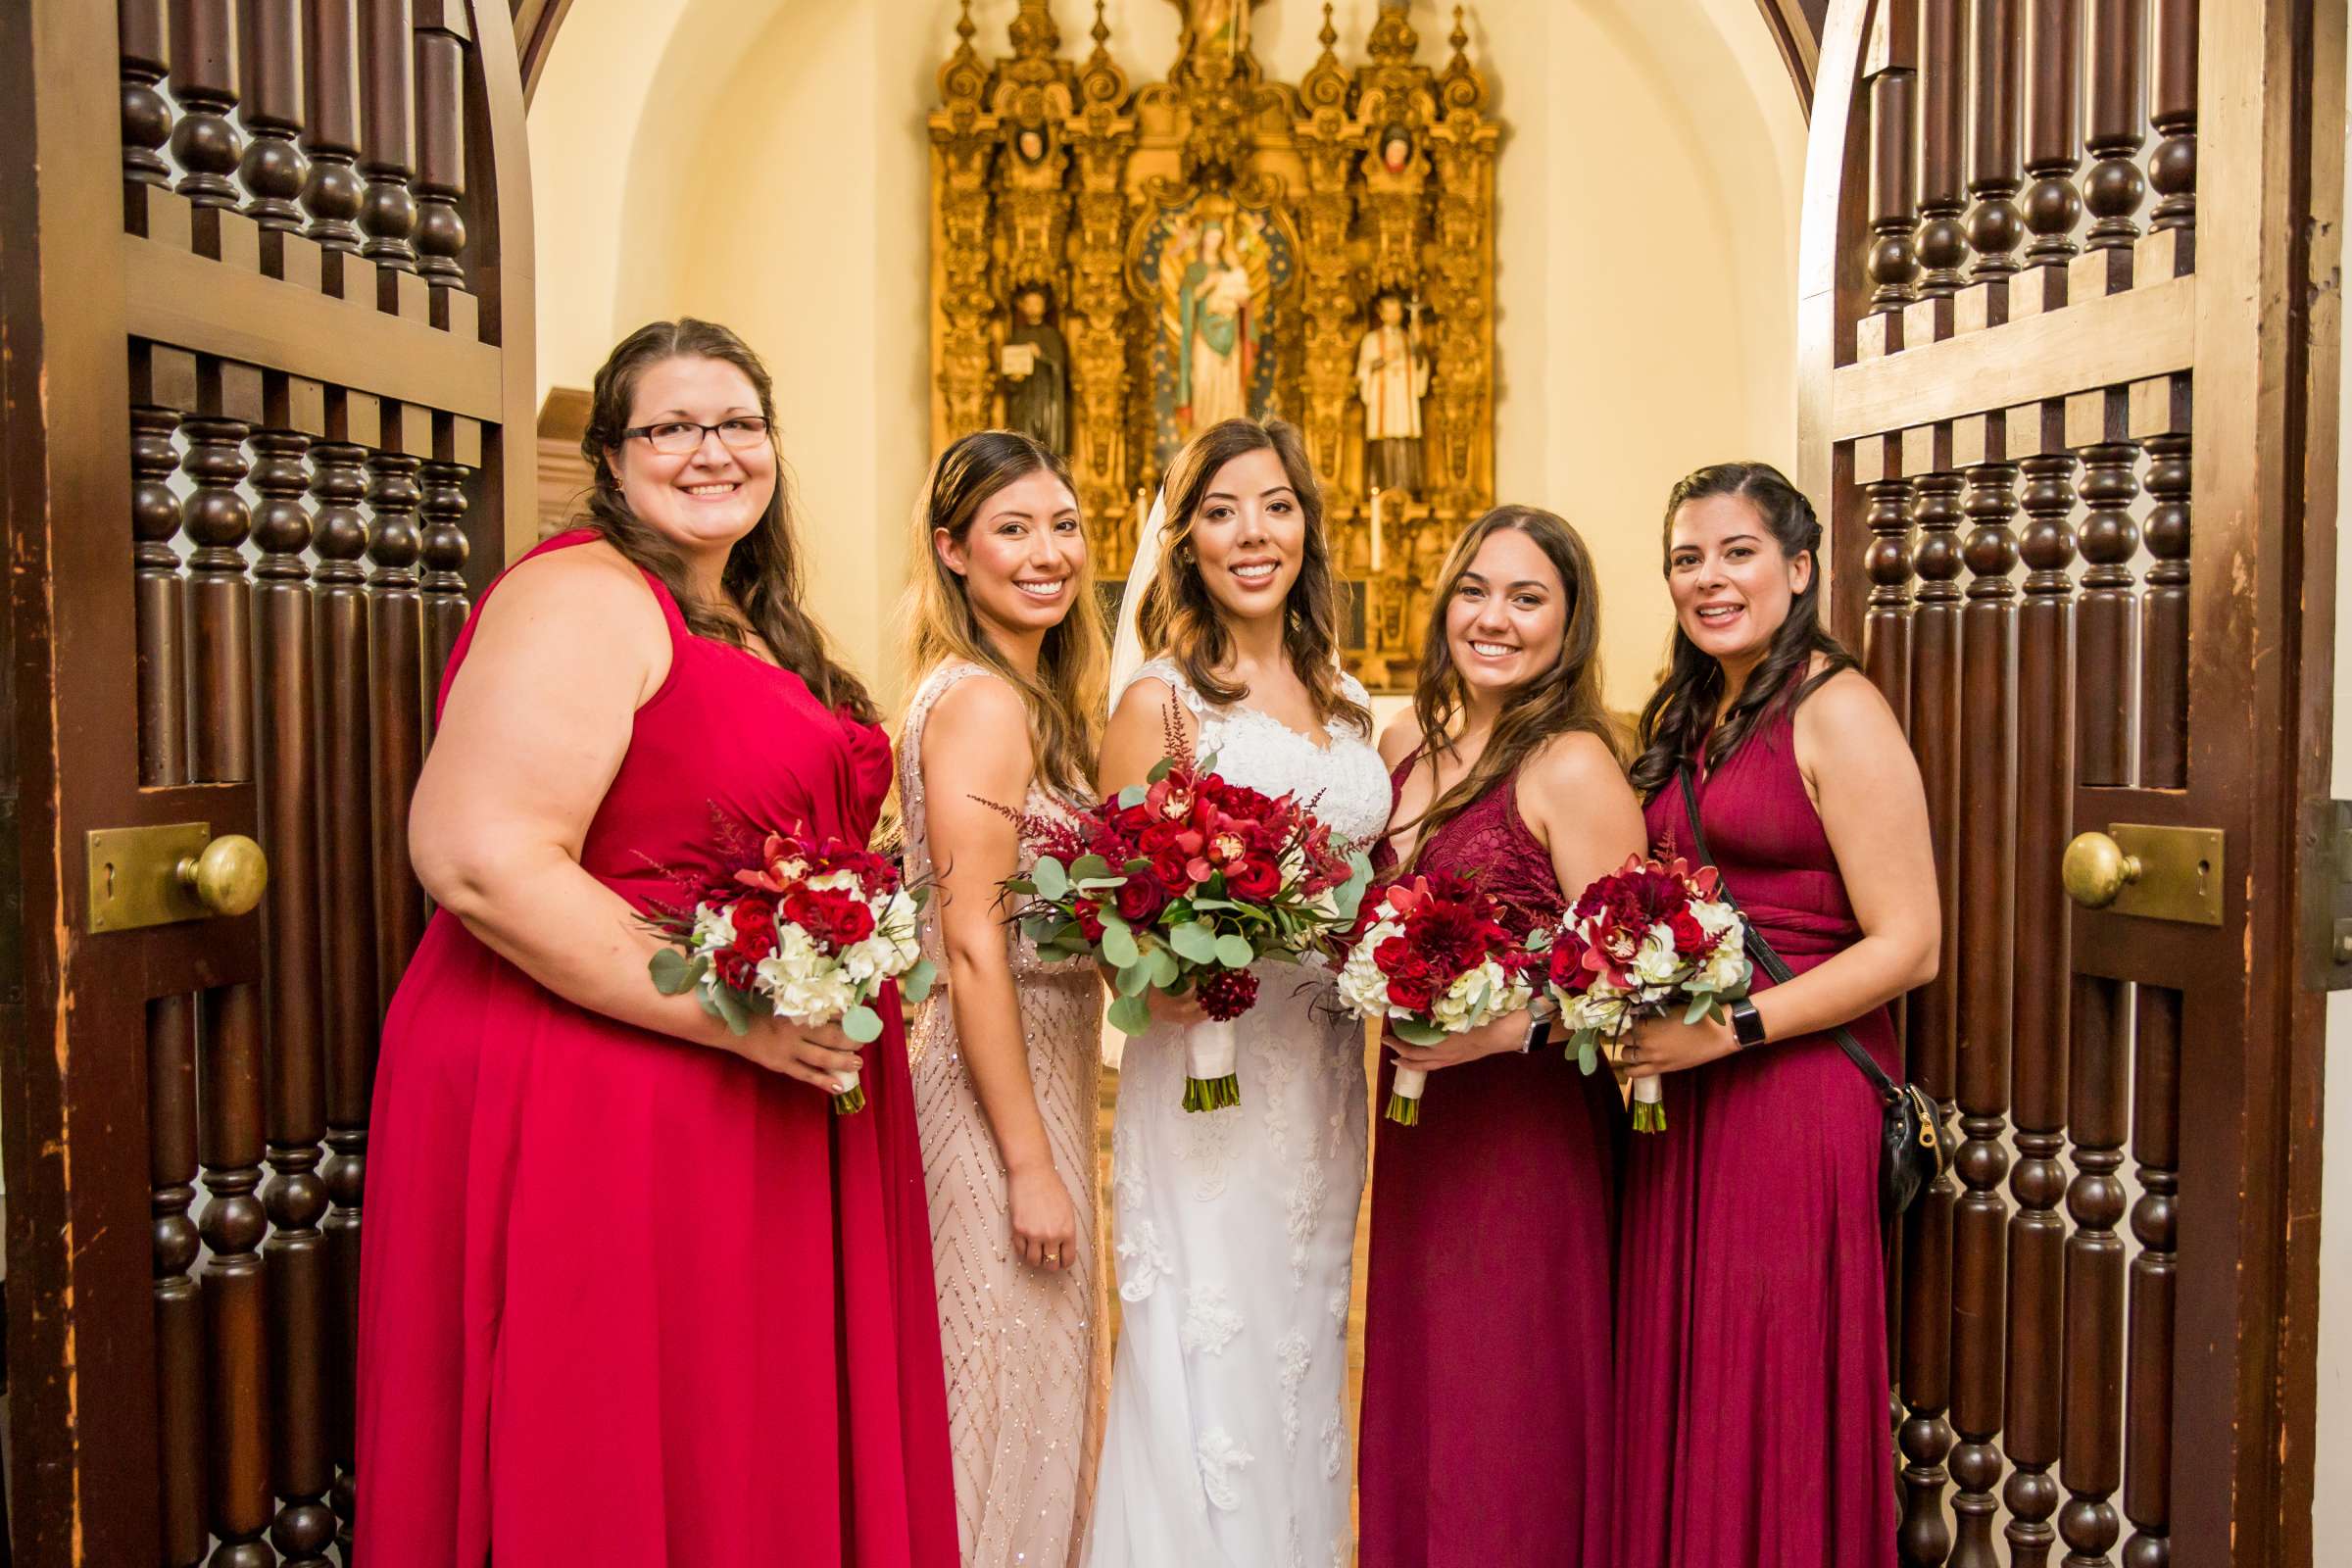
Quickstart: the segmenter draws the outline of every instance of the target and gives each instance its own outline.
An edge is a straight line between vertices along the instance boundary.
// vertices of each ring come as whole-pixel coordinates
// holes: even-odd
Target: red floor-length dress
[[[1379,1122],[1373,1170],[1359,1464],[1359,1562],[1363,1568],[1603,1568],[1611,1498],[1611,1330],[1615,1161],[1622,1108],[1609,1075],[1584,1076],[1556,1046],[1495,1055],[1430,1073],[1417,1126]],[[1421,868],[1468,876],[1516,907],[1530,925],[1557,921],[1563,904],[1548,855],[1518,812],[1514,778],[1505,778],[1434,833],[1421,856]],[[1394,1060],[1382,1065],[1379,1102],[1385,1105]]]
[[[1623,1182],[1617,1376],[1619,1456],[1616,1568],[1887,1568],[1894,1560],[1894,1515],[1881,1230],[1877,1205],[1881,1106],[1874,1090],[1829,1035],[1814,1035],[1761,1046],[1663,1079],[1667,1131],[1631,1136]],[[1784,703],[1696,787],[1709,850],[1751,923],[1798,974],[1854,943],[1861,936],[1828,839],[1795,761],[1791,707]],[[1646,808],[1652,846],[1689,855],[1692,841],[1680,789],[1670,784]],[[1890,1016],[1880,1007],[1847,1026],[1889,1074],[1900,1074]]]
[[[445,910],[435,915],[397,992],[384,1031],[369,1138],[361,1284],[358,1508],[360,1559],[374,1568],[574,1565],[691,1568],[954,1568],[956,1539],[927,1212],[896,997],[885,999],[886,1034],[864,1053],[865,1111],[835,1118],[820,1091],[724,1053],[630,1027],[564,1002],[494,954]],[[584,838],[581,865],[636,906],[679,897],[673,874],[720,871],[717,819],[865,840],[891,777],[887,737],[822,709],[800,679],[740,650],[689,634],[673,602],[648,577],[671,629],[671,673],[636,714],[629,749]]]

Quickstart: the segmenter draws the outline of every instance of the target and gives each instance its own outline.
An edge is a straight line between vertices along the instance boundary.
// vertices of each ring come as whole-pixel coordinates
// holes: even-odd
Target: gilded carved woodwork
[[[933,436],[936,445],[1006,419],[1006,389],[1030,372],[1031,356],[1009,340],[1026,291],[1040,291],[1068,351],[1067,453],[1103,578],[1123,575],[1150,497],[1177,449],[1198,429],[1234,413],[1286,417],[1300,426],[1325,486],[1335,553],[1356,602],[1349,616],[1349,662],[1375,690],[1410,686],[1429,610],[1426,583],[1457,530],[1493,503],[1493,172],[1498,133],[1457,7],[1444,70],[1423,65],[1404,0],[1383,0],[1358,65],[1347,65],[1326,4],[1317,60],[1297,84],[1271,80],[1250,46],[1254,0],[1183,0],[1178,57],[1162,80],[1130,85],[1098,2],[1085,60],[1063,60],[1050,0],[1021,0],[1000,59],[976,51],[967,2],[928,125],[933,152]]]

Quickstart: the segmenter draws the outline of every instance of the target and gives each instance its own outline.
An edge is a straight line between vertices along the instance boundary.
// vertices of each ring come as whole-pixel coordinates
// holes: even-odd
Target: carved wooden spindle
[[[308,0],[303,9],[307,123],[301,144],[309,159],[309,173],[302,200],[311,218],[305,235],[329,250],[358,253],[363,239],[357,221],[366,204],[367,186],[356,168],[360,142],[357,41],[359,0]]]
[[[314,445],[312,492],[316,505],[314,592],[319,776],[320,908],[337,911],[321,928],[326,1073],[326,1158],[322,1170],[330,1205],[324,1224],[330,1306],[325,1408],[328,1437],[338,1472],[331,1494],[343,1558],[351,1562],[356,1480],[353,1406],[366,1143],[377,1016],[370,807],[368,647],[363,564],[368,535],[360,504],[368,492],[364,461],[379,436],[378,407],[370,397],[337,391],[327,400],[327,440]]]
[[[279,1505],[270,1539],[289,1568],[325,1568],[335,1521],[323,1498],[334,1478],[321,1403],[326,1371],[324,1217],[327,1193],[318,1172],[324,1129],[322,1013],[317,839],[318,781],[312,590],[305,556],[314,530],[303,497],[311,481],[304,458],[323,423],[323,389],[316,382],[272,373],[266,388],[265,427],[250,439],[256,456],[250,483],[263,499],[254,512],[254,617],[261,716],[259,837],[270,862],[273,893],[264,904],[268,1036],[270,1047],[266,1209],[272,1228],[264,1250],[270,1300],[270,1387],[278,1417],[272,1429],[271,1471]]]
[[[205,1494],[204,1312],[193,1271],[201,1252],[199,1230],[189,1213],[197,1196],[198,1152],[195,1005],[192,996],[180,993],[147,1003],[148,1128],[152,1190],[152,1249],[157,1388],[159,1541],[161,1562],[175,1565],[200,1562],[207,1544]]]
[[[463,526],[467,506],[466,487],[470,466],[462,457],[469,457],[478,466],[478,425],[448,416],[436,416],[435,459],[421,466],[421,580],[424,649],[423,683],[429,735],[432,703],[469,610],[463,571],[470,549]],[[470,439],[463,456],[458,451],[461,425]]]
[[[1863,658],[1866,672],[1902,719],[1908,712],[1911,555],[1909,543],[1913,487],[1909,479],[1883,476],[1888,464],[1882,455],[1891,443],[1876,436],[1857,443],[1857,467],[1866,506],[1866,524],[1873,538],[1864,564],[1872,585],[1865,613]]]
[[[2034,935],[2018,949],[2014,980],[2012,1092],[2016,1161],[2008,1181],[2018,1206],[2009,1223],[2003,1445],[2013,1468],[2001,1494],[2010,1518],[2004,1533],[2015,1568],[2043,1568],[2055,1537],[2049,1521],[2058,1504],[2058,1486],[2049,1471],[2060,1455],[2064,1219],[2056,1210],[2067,1185],[2061,1156],[2067,1113],[2070,905],[2057,872],[2072,824],[2075,639],[2071,577],[2075,458],[2065,448],[2054,410],[2011,411],[2011,452],[2023,452],[2021,556],[2028,570],[2018,616],[2018,771],[2015,930]]]
[[[2091,64],[2085,144],[2095,160],[2082,184],[2082,201],[2093,219],[2086,236],[2089,249],[2128,249],[2140,232],[2134,219],[2145,193],[2145,181],[2135,159],[2145,139],[2143,13],[2148,0],[2089,0],[2090,25],[2088,56]]]
[[[2024,237],[2023,219],[2016,202],[2020,190],[2018,83],[2021,71],[2022,37],[2018,27],[2017,0],[1976,0],[1974,11],[1974,113],[1971,119],[1969,189],[1976,203],[1968,219],[1968,239],[1977,256],[1970,272],[1976,280],[2015,273],[2020,265],[2013,253]]]
[[[1913,565],[1920,581],[1913,617],[1909,712],[1911,744],[1925,784],[1942,911],[1942,955],[1936,979],[1906,997],[1906,1045],[1913,1077],[1933,1087],[1944,1115],[1950,1115],[1954,1079],[1957,923],[1954,908],[1959,821],[1960,651],[1961,495],[1963,476],[1950,469],[1948,438],[1932,464],[1937,471],[1920,479]]]
[[[2065,1245],[2065,1378],[2061,1482],[2070,1496],[2059,1512],[2059,1534],[2069,1548],[2067,1568],[2106,1565],[2121,1529],[2111,1495],[2121,1484],[2125,1296],[2125,1249],[2114,1228],[2126,1213],[2120,1169],[2128,1127],[2131,1019],[2125,982],[2082,973],[2075,977],[2068,1112],[2074,1176],[2065,1199],[2075,1228]]]
[[[372,523],[369,533],[368,594],[370,654],[370,724],[374,837],[373,841],[379,1019],[423,928],[422,900],[410,869],[407,846],[408,809],[422,756],[422,619],[416,568],[421,543],[415,513],[422,496],[417,481],[421,459],[409,453],[429,448],[426,411],[403,407],[387,422],[386,439],[402,449],[377,451],[369,460]]]
[[[235,208],[239,196],[233,177],[240,162],[241,136],[229,118],[238,102],[233,0],[171,0],[170,43],[173,68],[171,88],[183,113],[170,136],[171,153],[183,172],[175,189],[197,207]]]
[[[2147,570],[2141,612],[2140,785],[2145,788],[2178,789],[2186,785],[2191,448],[2183,405],[2179,429],[2148,437],[2149,457],[2146,483],[2152,499],[2143,534],[2153,561]],[[2185,376],[2179,397],[2186,404]]]
[[[196,406],[195,361],[184,352],[144,344],[134,345],[131,367],[131,492],[140,768],[140,782],[148,787],[187,782],[186,587],[173,542],[181,527],[181,508],[168,481],[180,462],[172,442],[184,409]]]
[[[458,204],[465,194],[465,83],[470,28],[466,0],[417,0],[415,67],[416,95],[416,196],[418,212],[415,240],[418,271],[435,283],[463,286],[464,270],[459,262],[467,238]]]
[[[360,172],[368,182],[359,224],[367,237],[361,253],[380,266],[402,271],[416,271],[416,258],[412,242],[418,212],[411,184],[414,171],[413,101],[414,35],[411,0],[361,0],[360,59],[365,84],[362,94]]]
[[[2152,216],[2151,227],[2158,231],[2179,229],[2193,237],[2196,209],[2198,44],[2199,0],[2155,0],[2156,11],[2150,115],[2160,139],[2148,162],[2148,179],[2160,198]]]
[[[1913,244],[1915,170],[1914,149],[1916,74],[1908,69],[1887,69],[1875,74],[1869,84],[1872,145],[1870,199],[1872,240],[1865,272],[1874,286],[1869,308],[1872,313],[1898,313],[1917,296],[1914,284],[1919,270]]]
[[[2181,996],[2178,991],[2143,984],[2137,991],[2132,1140],[2140,1195],[2130,1213],[2132,1232],[2142,1249],[2130,1266],[2129,1402],[2126,1413],[2125,1513],[2135,1527],[2121,1555],[2125,1568],[2167,1568],[2172,1558],[2169,1535],[2173,1410]]]
[[[2135,473],[2138,444],[2122,438],[2081,444],[2083,471],[2081,490],[2085,512],[2078,536],[2085,567],[2080,577],[2079,643],[2079,782],[2085,785],[2123,786],[2132,783],[2133,687],[2131,680],[2137,614],[2131,563],[2137,552],[2140,535],[2129,510],[2140,491]],[[2107,407],[2105,434],[2122,435],[2121,394],[2091,394]]]
[[[1984,460],[1969,466],[1966,511],[1974,525],[1964,549],[1971,575],[1963,616],[1962,709],[1972,725],[1960,767],[1961,848],[1958,868],[1957,1098],[1963,1138],[1954,1166],[1964,1188],[1954,1220],[1952,1425],[1958,1439],[1950,1454],[1958,1541],[1951,1560],[1958,1568],[1991,1568],[1999,1560],[1992,1537],[2003,1463],[1995,1438],[2000,1429],[2007,1206],[2000,1193],[2010,1165],[2005,1141],[2011,1071],[2013,906],[2011,835],[2014,816],[2012,657],[2015,644],[2017,541],[2012,531],[2019,468],[2006,460],[1997,414],[1971,456]]]
[[[124,179],[161,188],[169,185],[169,166],[159,150],[169,141],[172,127],[172,108],[159,87],[170,73],[163,0],[118,0],[119,46],[122,80],[120,111]]]
[[[262,1017],[257,988],[247,983],[204,992],[199,1055],[200,1154],[207,1197],[197,1223],[209,1255],[201,1272],[208,1366],[208,1456],[212,1533],[220,1539],[207,1568],[273,1568],[274,1554],[262,1537],[274,1518],[269,1470],[264,1271],[260,1248],[267,1230],[266,1212],[258,1197],[264,1151]]]
[[[2082,198],[2073,180],[2082,164],[2078,130],[2080,57],[2080,0],[2029,0],[2030,77],[2026,97],[2026,169],[2034,180],[2024,199],[2025,221],[2034,237],[2025,254],[2029,265],[2062,265],[2080,251],[2073,234],[2082,214]]]
[[[200,368],[202,413],[183,421],[189,448],[180,467],[193,486],[181,509],[182,529],[189,541],[187,596],[190,628],[191,777],[196,782],[245,782],[253,777],[254,742],[250,592],[243,547],[251,526],[251,512],[238,487],[248,471],[242,445],[261,410],[260,373],[255,368],[222,362],[204,362]]]
[[[250,199],[244,211],[266,229],[295,231],[302,225],[303,214],[298,202],[309,171],[297,142],[303,127],[300,0],[240,0],[242,59],[242,121],[251,137],[239,172]]]
[[[1969,239],[1961,219],[1968,202],[1962,179],[1961,142],[1965,119],[1963,0],[1921,0],[1919,91],[1921,99],[1921,148],[1916,257],[1924,271],[1918,287],[1922,298],[1949,297],[1963,285]]]

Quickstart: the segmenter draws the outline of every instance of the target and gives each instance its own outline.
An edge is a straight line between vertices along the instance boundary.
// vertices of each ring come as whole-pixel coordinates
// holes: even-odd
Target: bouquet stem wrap
[[[1398,1125],[1412,1126],[1418,1124],[1420,1102],[1428,1076],[1427,1071],[1399,1066],[1395,1074],[1392,1089],[1384,1113],[1386,1119]]]
[[[1237,1070],[1238,1039],[1233,1021],[1212,1019],[1190,1025],[1185,1034],[1187,1076],[1183,1104],[1186,1111],[1209,1111],[1240,1104]]]
[[[854,1070],[836,1075],[837,1089],[831,1101],[834,1113],[838,1115],[854,1114],[863,1109],[867,1102],[859,1081],[859,1073]]]
[[[1636,1132],[1663,1132],[1668,1124],[1662,1102],[1662,1081],[1655,1075],[1635,1080],[1632,1085],[1631,1102],[1632,1125]]]

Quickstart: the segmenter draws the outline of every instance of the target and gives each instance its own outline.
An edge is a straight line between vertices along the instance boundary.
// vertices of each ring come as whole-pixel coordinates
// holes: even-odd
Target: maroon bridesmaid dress
[[[1881,1106],[1875,1091],[1828,1034],[1772,1043],[1663,1078],[1667,1131],[1632,1137],[1623,1179],[1617,1357],[1617,1568],[1886,1568],[1894,1561],[1894,1491],[1878,1193]],[[1861,933],[1794,755],[1792,705],[1783,703],[1740,747],[1695,782],[1708,847],[1750,922],[1799,974],[1852,944]],[[1651,840],[1661,853],[1692,853],[1681,790],[1671,784],[1646,807]],[[1879,1007],[1847,1026],[1889,1074],[1901,1073],[1890,1016]]]
[[[725,1053],[634,1028],[561,1001],[439,911],[403,977],[384,1028],[368,1152],[360,1307],[358,1556],[375,1568],[585,1564],[954,1568],[957,1550],[927,1211],[896,999],[886,1000],[887,1033],[865,1053],[866,1110],[837,1119],[820,1092]],[[891,777],[887,737],[821,708],[799,677],[687,630],[674,603],[653,582],[672,635],[671,673],[636,713],[629,747],[582,844],[581,865],[637,906],[678,897],[670,874],[719,871],[713,817],[865,840]],[[581,531],[549,541],[532,554],[583,543]]]
[[[1359,1563],[1365,1568],[1598,1568],[1607,1561],[1611,1500],[1611,1311],[1615,1161],[1623,1106],[1606,1073],[1587,1077],[1555,1047],[1447,1066],[1430,1074],[1418,1126],[1379,1122],[1373,1170],[1359,1464]],[[1550,860],[1515,806],[1515,777],[1505,777],[1429,838],[1420,866],[1473,878],[1513,906],[1525,926],[1557,921],[1563,905]],[[1396,1066],[1384,1060],[1377,1103],[1384,1104]],[[1400,789],[1411,759],[1392,776]]]

